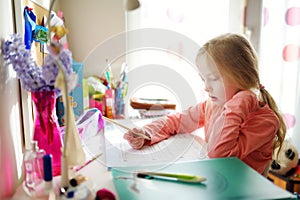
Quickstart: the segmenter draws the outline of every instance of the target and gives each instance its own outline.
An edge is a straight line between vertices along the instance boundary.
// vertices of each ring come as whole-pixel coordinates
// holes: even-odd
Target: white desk
[[[101,156],[77,172],[79,174],[81,174],[87,177],[93,184],[93,196],[100,189],[105,188],[109,190],[115,194],[117,198],[117,196],[110,171],[108,171],[106,167],[101,160],[104,158]],[[84,138],[84,148],[86,152],[87,160],[100,153],[101,153],[102,149],[102,145],[101,141],[103,136],[103,131],[101,131],[101,132],[93,136]],[[25,192],[23,189],[22,185],[20,185],[17,190],[13,197],[10,199],[14,200],[18,200],[23,199],[21,200],[31,199]],[[53,182],[57,184],[59,183],[60,179],[60,177],[54,177],[54,178]]]
[[[226,181],[230,181],[229,188],[232,188],[236,186],[242,186],[243,184],[235,184],[242,182],[248,182],[250,177],[253,178],[253,184],[250,180],[248,187],[242,187],[251,193],[251,190],[249,188],[253,187],[252,191],[256,191],[256,187],[261,188],[260,185],[264,185],[269,187],[278,192],[279,196],[287,196],[292,197],[292,195],[281,189],[275,188],[273,184],[267,180],[268,179],[263,178],[251,169],[245,166],[241,168],[239,167],[233,170],[231,164],[227,167],[230,172],[218,173],[218,170],[223,171],[222,165],[217,164],[211,165],[220,169],[216,170],[210,170],[210,168],[206,168],[210,173],[204,174],[205,170],[199,169],[200,163],[191,168],[184,163],[183,168],[188,168],[182,171],[193,172],[195,169],[195,174],[199,173],[203,175],[208,178],[211,183],[208,189],[212,186],[218,186],[214,180],[220,180],[220,174],[224,174]],[[100,189],[105,188],[109,190],[114,193],[118,200],[119,199],[113,181],[112,175],[105,165],[104,154],[98,158],[85,167],[81,169],[78,173],[82,174],[92,181],[93,185],[93,196],[95,196],[96,191]],[[84,148],[86,152],[88,160],[103,151],[103,141],[104,143],[103,130],[100,133],[92,135],[87,135],[83,138],[84,144]],[[150,184],[142,185],[148,181],[143,180],[139,180],[139,188],[145,191],[149,191],[146,196],[144,195],[143,197],[135,195],[136,197],[132,199],[148,199],[152,198],[154,194],[159,196],[159,193],[153,193],[153,188],[149,189],[149,185]],[[118,189],[123,199],[127,199],[135,194],[131,193],[126,189],[128,184],[131,183],[120,179],[119,181]],[[12,199],[15,200],[23,199],[21,200],[31,199],[24,193],[21,185]],[[244,174],[241,180],[243,181],[236,181],[236,172],[234,171],[240,169],[240,174]],[[176,173],[177,169],[177,165],[169,165],[170,171],[173,168]],[[177,187],[181,190],[183,186],[178,184],[175,184],[169,187]],[[232,190],[227,190],[228,195],[232,195]],[[202,195],[206,196],[210,194],[204,191]],[[130,170],[122,170],[117,173],[122,173]],[[59,181],[59,177],[55,177],[55,182]],[[166,182],[157,182],[157,184],[166,184]],[[255,185],[258,180],[260,182],[259,186]],[[176,195],[177,199],[182,199],[182,197]],[[163,194],[168,190],[162,189]],[[123,185],[120,185],[120,181],[124,181]],[[250,172],[244,173],[243,169]],[[263,194],[269,193],[266,190]],[[271,197],[277,194],[270,194]],[[232,177],[227,177],[227,175],[234,176]],[[214,189],[207,192],[215,191]],[[192,190],[195,191],[199,191],[199,187],[198,190]],[[248,173],[251,176],[247,176]],[[158,189],[161,186],[157,186]],[[144,186],[147,189],[143,189]],[[95,198],[89,198],[92,200]],[[208,161],[211,162],[216,162],[214,161]],[[152,188],[152,183],[150,185]],[[239,193],[241,191],[236,191]]]
[[[102,188],[105,188],[113,192],[117,196],[115,188],[113,184],[112,178],[111,174],[103,165],[96,161],[94,161],[89,165],[81,170],[80,171],[81,175],[82,174],[89,178],[88,179],[92,181],[94,186],[94,192]],[[21,200],[31,199],[24,191],[21,184],[17,190],[15,194],[12,198],[12,200]],[[59,177],[55,177],[54,182],[59,181]]]

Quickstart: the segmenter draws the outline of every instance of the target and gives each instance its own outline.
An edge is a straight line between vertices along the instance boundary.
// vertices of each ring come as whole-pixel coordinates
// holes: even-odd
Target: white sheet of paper
[[[168,164],[180,161],[197,160],[207,159],[206,150],[206,146],[201,136],[201,129],[196,131],[191,134],[179,134],[172,136],[168,139],[153,145],[144,147],[140,150],[136,150],[131,147],[127,141],[128,140],[123,139],[123,135],[127,131],[117,126],[109,123],[105,123],[104,133],[105,143],[106,165],[109,167],[138,166],[147,165],[164,164]],[[136,127],[141,127],[146,124],[152,121],[148,119],[146,120],[140,120],[135,122],[126,120],[119,120],[118,122],[123,124],[131,128]]]

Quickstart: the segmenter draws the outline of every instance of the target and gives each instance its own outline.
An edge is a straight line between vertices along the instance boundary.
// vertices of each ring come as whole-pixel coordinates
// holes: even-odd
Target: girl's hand
[[[150,134],[147,134],[145,130],[141,129],[133,128],[133,129],[124,134],[124,139],[128,140],[129,144],[133,147],[131,148],[137,149],[137,150],[142,148],[144,145],[147,139],[144,138],[150,138],[149,135]],[[145,137],[140,137],[142,136],[147,136]]]

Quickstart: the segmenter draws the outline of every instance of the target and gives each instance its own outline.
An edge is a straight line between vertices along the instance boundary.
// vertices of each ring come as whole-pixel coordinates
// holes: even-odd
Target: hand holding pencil
[[[137,149],[141,149],[147,141],[151,140],[150,137],[144,129],[133,128],[133,129],[124,134],[124,139],[126,139],[132,147],[132,148]],[[142,135],[147,136],[145,137],[141,137]]]
[[[146,141],[150,141],[151,139],[148,133],[143,129],[134,128],[132,129],[124,125],[119,123],[112,119],[102,116],[103,119],[120,127],[128,131],[124,134],[124,139],[128,140],[129,144],[135,149],[141,149],[144,145]]]

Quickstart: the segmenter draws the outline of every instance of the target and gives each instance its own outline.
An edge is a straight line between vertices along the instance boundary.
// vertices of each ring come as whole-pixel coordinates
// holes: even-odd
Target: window
[[[193,105],[203,99],[204,94],[202,81],[198,75],[195,63],[196,54],[202,44],[211,38],[226,32],[237,32],[241,33],[243,30],[244,1],[216,0],[209,1],[189,0],[185,1],[175,0],[140,0],[141,5],[140,9],[132,12],[128,12],[126,17],[127,43],[127,53],[126,58],[129,68],[130,87],[128,91],[128,97],[165,98],[175,101],[177,105],[177,110],[185,109],[189,106]]]

